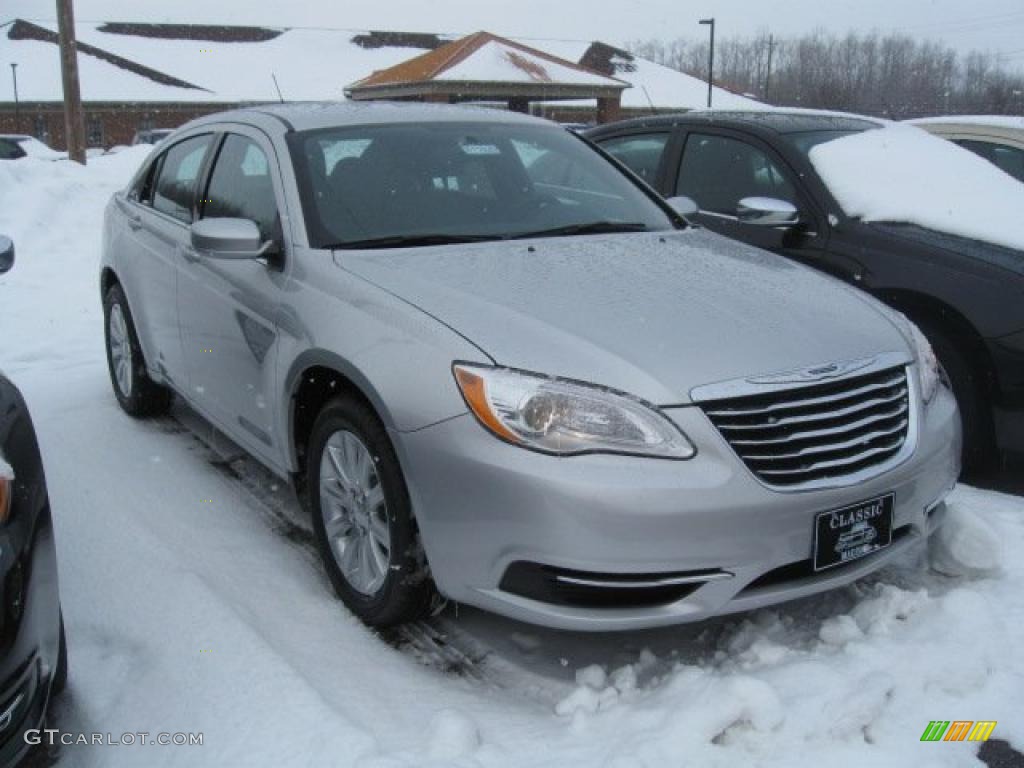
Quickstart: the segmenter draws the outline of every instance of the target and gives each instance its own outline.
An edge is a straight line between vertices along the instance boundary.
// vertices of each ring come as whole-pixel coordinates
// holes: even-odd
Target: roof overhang
[[[611,85],[577,84],[549,82],[540,82],[429,81],[425,82],[394,83],[366,86],[355,85],[345,89],[345,95],[352,100],[398,99],[428,96],[443,96],[454,97],[458,100],[474,100],[526,98],[532,101],[614,98],[619,96],[624,89],[631,86],[626,83]]]

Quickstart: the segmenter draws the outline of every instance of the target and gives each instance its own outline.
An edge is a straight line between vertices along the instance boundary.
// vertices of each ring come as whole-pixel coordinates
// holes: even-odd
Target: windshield
[[[856,130],[838,130],[832,129],[789,133],[785,134],[786,139],[801,152],[804,156],[808,156],[811,149],[821,144],[861,132]]]
[[[671,216],[635,183],[582,140],[554,126],[512,124],[418,123],[334,128],[296,134],[290,141],[311,241],[315,247],[402,246],[418,240],[423,244],[518,237],[674,228]]]

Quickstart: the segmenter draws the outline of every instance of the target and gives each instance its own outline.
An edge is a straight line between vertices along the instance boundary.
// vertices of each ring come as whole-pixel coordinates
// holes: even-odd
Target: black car
[[[16,142],[6,138],[0,137],[0,160],[10,160],[22,158],[26,156],[25,150]]]
[[[50,697],[64,687],[67,674],[67,652],[60,609],[54,533],[45,477],[33,425],[21,393],[7,378],[0,374],[0,575],[3,601],[0,610],[0,766],[14,766],[31,749],[24,738],[25,730],[42,728]],[[13,258],[13,247],[8,239],[0,236],[0,274],[10,268]]]
[[[964,465],[968,471],[988,468],[999,452],[1024,453],[1024,252],[904,224],[864,222],[846,215],[809,160],[810,149],[818,144],[882,126],[870,119],[810,113],[709,111],[634,119],[596,128],[584,134],[667,197],[690,198],[698,209],[689,218],[721,234],[788,256],[859,286],[911,318],[925,332],[951,380],[964,423]]]

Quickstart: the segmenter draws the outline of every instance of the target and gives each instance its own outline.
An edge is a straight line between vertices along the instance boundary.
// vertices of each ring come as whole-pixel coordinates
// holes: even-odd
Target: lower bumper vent
[[[650,574],[614,574],[586,572],[559,568],[518,560],[508,567],[500,583],[500,589],[508,593],[550,604],[591,608],[615,608],[646,607],[673,603],[689,595],[708,582],[733,577],[728,572],[713,570]]]

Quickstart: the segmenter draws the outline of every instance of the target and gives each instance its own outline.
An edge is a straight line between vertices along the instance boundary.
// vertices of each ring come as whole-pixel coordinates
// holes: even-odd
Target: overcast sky
[[[543,38],[601,39],[618,45],[635,39],[697,37],[707,32],[696,25],[699,18],[712,15],[717,19],[719,35],[752,34],[764,28],[784,37],[821,27],[837,34],[852,29],[899,30],[916,37],[940,39],[963,51],[975,48],[1005,54],[1005,63],[1024,67],[1024,2],[1020,0],[761,0],[463,0],[157,0],[75,0],[76,15],[81,20],[132,20],[383,29],[414,31],[469,32],[481,29],[512,36]],[[0,0],[0,22],[10,17],[53,18],[55,0]]]

